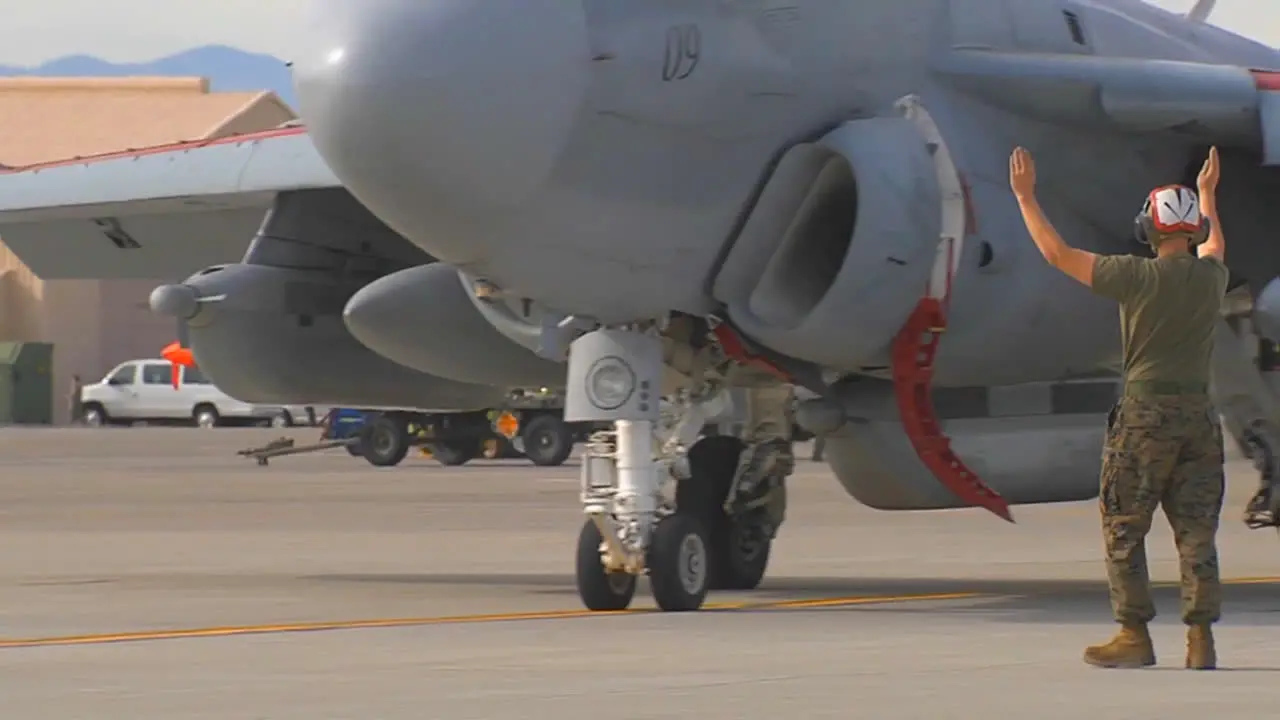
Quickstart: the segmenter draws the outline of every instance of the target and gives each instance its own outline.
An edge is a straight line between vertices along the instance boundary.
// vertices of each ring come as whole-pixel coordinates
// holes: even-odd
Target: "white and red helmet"
[[[1190,188],[1182,185],[1169,185],[1154,189],[1149,194],[1141,212],[1135,220],[1135,236],[1141,242],[1149,244],[1161,236],[1178,235],[1188,236],[1191,246],[1206,241],[1209,231],[1209,220],[1202,215],[1197,194]]]

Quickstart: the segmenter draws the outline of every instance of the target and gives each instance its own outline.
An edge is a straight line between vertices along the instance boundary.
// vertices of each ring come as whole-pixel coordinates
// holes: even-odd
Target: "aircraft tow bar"
[[[972,231],[974,222],[965,187],[934,121],[915,96],[907,96],[898,101],[897,108],[921,133],[933,157],[942,198],[942,232],[932,274],[926,292],[893,341],[891,351],[893,380],[896,400],[904,431],[920,459],[942,485],[968,504],[984,508],[1007,521],[1014,522],[1008,502],[983,482],[952,450],[949,439],[942,431],[931,397],[934,362],[940,340],[945,331],[953,277],[958,266],[964,236]]]

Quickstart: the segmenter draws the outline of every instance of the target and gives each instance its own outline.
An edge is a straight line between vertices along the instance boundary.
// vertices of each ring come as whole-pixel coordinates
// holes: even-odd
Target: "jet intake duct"
[[[212,267],[188,278],[182,285],[160,287],[152,297],[154,310],[187,320],[190,347],[201,370],[224,392],[244,402],[454,410],[480,409],[500,402],[504,393],[496,388],[445,379],[401,366],[367,349],[348,332],[342,320],[342,308],[360,286],[360,281],[340,281],[328,272],[243,264]]]
[[[943,228],[944,196],[934,150],[911,118],[872,118],[845,123],[815,143],[795,146],[782,157],[716,279],[715,295],[727,305],[728,316],[741,331],[759,343],[821,366],[853,370],[869,364],[886,364],[888,346],[928,287]]]
[[[344,320],[352,335],[374,352],[401,365],[455,380],[509,387],[560,386],[565,381],[566,365],[540,358],[527,348],[514,342],[498,330],[477,308],[457,270],[447,265],[437,263],[401,270],[374,281],[354,294],[345,306]]]

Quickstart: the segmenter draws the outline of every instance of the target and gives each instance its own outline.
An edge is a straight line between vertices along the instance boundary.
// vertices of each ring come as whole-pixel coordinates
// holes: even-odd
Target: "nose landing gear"
[[[578,538],[576,585],[584,605],[591,610],[618,611],[631,606],[639,575],[647,575],[654,601],[664,611],[699,610],[710,589],[752,590],[763,578],[785,503],[784,480],[792,468],[789,438],[764,438],[769,433],[749,432],[747,440],[726,436],[700,437],[707,421],[732,407],[723,376],[703,363],[684,388],[668,395],[670,403],[659,398],[664,371],[663,337],[653,330],[599,329],[579,337],[570,347],[565,420],[612,423],[612,428],[593,433],[582,455],[581,498],[587,518]],[[753,414],[780,415],[789,397],[789,387],[751,389]]]
[[[705,421],[718,407],[719,389],[706,388],[698,397],[687,393],[664,414],[660,395],[664,370],[662,338],[653,331],[600,329],[579,337],[571,346],[565,416],[570,421],[613,422],[613,428],[592,434],[582,455],[581,496],[587,520],[580,534],[577,558],[577,583],[582,602],[592,610],[623,610],[631,604],[638,576],[647,573],[655,603],[664,611],[699,610],[711,585],[710,531],[696,514],[677,505],[672,486],[679,481],[672,469],[700,434]]]

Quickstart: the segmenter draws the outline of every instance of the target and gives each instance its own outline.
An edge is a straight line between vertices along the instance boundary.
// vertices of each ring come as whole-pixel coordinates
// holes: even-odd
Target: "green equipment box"
[[[0,425],[47,425],[53,423],[53,344],[46,343],[0,342]]]

